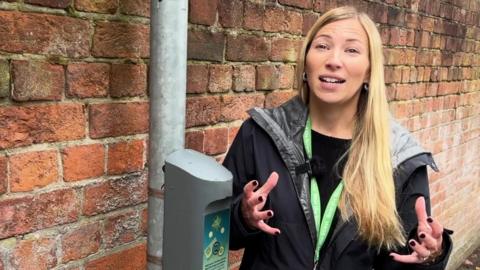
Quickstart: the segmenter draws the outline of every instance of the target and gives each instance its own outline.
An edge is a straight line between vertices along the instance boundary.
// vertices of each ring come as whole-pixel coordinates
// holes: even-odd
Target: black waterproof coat
[[[241,269],[314,269],[314,248],[316,241],[316,233],[309,195],[310,180],[307,174],[295,174],[295,167],[305,163],[302,137],[308,112],[306,106],[296,97],[276,109],[253,109],[249,111],[251,118],[243,123],[224,161],[224,165],[232,172],[234,180],[233,187],[233,199],[231,215],[230,248],[234,250],[245,248]],[[397,208],[406,232],[416,235],[417,219],[414,207],[417,196],[425,196],[428,212],[430,209],[429,191],[426,165],[438,170],[429,152],[424,151],[404,128],[392,121],[391,127],[392,151]],[[339,217],[330,241],[324,245],[324,253],[315,269],[328,270],[389,270],[444,269],[452,247],[451,238],[444,232],[444,256],[434,265],[407,264],[397,263],[388,256],[389,251],[384,250],[379,253],[376,248],[369,248],[365,242],[358,237],[356,224],[353,218],[345,223]],[[267,222],[270,226],[279,228],[282,233],[278,236],[272,236],[262,232],[248,230],[244,225],[240,210],[243,187],[248,181],[255,179],[262,185],[273,170],[279,174],[278,184],[269,194],[265,208],[274,210],[274,217]],[[407,255],[411,252],[407,246],[399,252]]]

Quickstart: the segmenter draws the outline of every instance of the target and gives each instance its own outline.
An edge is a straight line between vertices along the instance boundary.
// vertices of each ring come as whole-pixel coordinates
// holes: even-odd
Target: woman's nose
[[[340,52],[332,51],[329,55],[326,62],[326,67],[331,70],[336,70],[340,68],[341,68]]]

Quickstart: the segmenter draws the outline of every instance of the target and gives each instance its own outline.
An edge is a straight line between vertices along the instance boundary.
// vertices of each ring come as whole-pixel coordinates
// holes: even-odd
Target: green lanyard
[[[319,253],[325,241],[331,226],[335,213],[341,194],[343,187],[343,181],[340,182],[328,201],[326,209],[322,220],[321,215],[321,204],[320,195],[317,182],[314,176],[311,180],[311,192],[310,192],[312,208],[314,214],[315,224],[317,232],[317,241],[315,251],[314,261],[316,264],[319,258]],[[305,150],[307,154],[308,159],[312,159],[312,149],[311,126],[311,121],[310,117],[308,117],[303,137]]]

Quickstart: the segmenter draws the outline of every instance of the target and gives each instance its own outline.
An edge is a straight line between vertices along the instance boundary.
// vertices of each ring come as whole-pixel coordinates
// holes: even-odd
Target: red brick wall
[[[295,62],[303,37],[319,15],[332,8],[347,4],[353,5],[368,13],[379,26],[385,46],[386,65],[385,70],[391,111],[408,129],[412,131],[425,147],[433,152],[440,168],[440,173],[430,172],[430,177],[434,215],[446,226],[456,231],[454,237],[455,247],[450,266],[453,270],[472,249],[480,244],[480,160],[480,19],[480,3],[474,0],[452,1],[422,1],[414,0],[392,1],[254,0],[190,0],[188,69],[187,146],[216,156],[220,161],[226,152],[225,141],[230,144],[242,120],[247,117],[244,111],[252,106],[272,107],[281,103],[293,95],[293,77]],[[231,253],[232,269],[237,269],[241,253]]]
[[[149,50],[149,1],[111,0],[102,1],[70,0],[25,0],[21,1],[0,1],[0,269],[129,269],[146,269],[147,173],[146,169],[148,122],[147,69]]]
[[[58,267],[69,269],[144,269],[146,264],[146,211],[148,110],[147,73],[149,47],[149,0],[107,0],[101,1],[73,0],[8,0],[0,3],[0,269],[47,269]],[[379,25],[385,45],[387,83],[392,112],[434,153],[442,172],[430,174],[435,216],[454,231],[455,248],[451,265],[455,267],[480,241],[480,199],[477,195],[480,191],[480,105],[480,4],[476,0],[440,1],[331,1],[309,0],[190,0],[189,28],[186,143],[189,147],[222,159],[246,115],[244,111],[253,106],[275,107],[293,95],[295,61],[303,36],[318,16],[326,10],[351,2],[369,14]],[[237,267],[241,253],[231,253],[232,269]]]

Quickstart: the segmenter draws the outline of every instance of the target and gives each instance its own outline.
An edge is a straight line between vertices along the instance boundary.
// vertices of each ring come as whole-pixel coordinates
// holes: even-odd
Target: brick
[[[54,8],[59,8],[64,9],[70,6],[72,1],[73,0],[25,0],[24,2],[28,4],[36,5]]]
[[[403,59],[402,54],[403,54],[401,49],[386,48],[385,50],[384,48],[385,60],[385,64],[390,65],[395,65],[404,64],[402,63]]]
[[[81,98],[98,97],[104,97],[107,95],[109,84],[110,65],[102,63],[76,63],[72,64],[69,64],[67,68],[67,92],[68,96]]]
[[[44,100],[60,100],[65,84],[65,80],[63,67],[59,65],[54,65],[41,62],[17,61],[13,61],[13,80],[14,88],[12,92],[12,98],[17,101]]]
[[[392,7],[388,7],[388,15],[387,20],[388,24],[392,25],[401,26],[404,24],[405,16],[405,14],[403,10],[398,8]]]
[[[149,31],[150,29],[148,25],[135,24],[119,22],[98,22],[95,29],[95,33],[93,37],[93,41],[92,54],[97,57],[114,57],[137,58],[149,58]]]
[[[86,263],[85,270],[139,270],[146,269],[147,265],[146,260],[146,255],[147,253],[145,244],[141,244],[143,245],[135,246],[130,248],[116,253],[110,254],[104,257],[90,261],[91,262]]]
[[[319,17],[319,15],[314,13],[304,13],[303,16],[303,20],[302,33],[303,35],[307,35],[308,32],[317,20]]]
[[[228,92],[232,87],[232,76],[233,71],[231,65],[211,65],[209,71],[209,80],[208,89],[210,93]]]
[[[134,15],[146,17],[150,17],[150,3],[149,1],[141,0],[120,0],[120,12],[124,14],[130,15]]]
[[[118,0],[99,0],[95,1],[85,0],[75,0],[75,8],[80,11],[90,12],[103,13],[107,13],[114,14],[118,8]]]
[[[30,215],[34,218],[35,227],[37,230],[54,226],[73,222],[78,220],[79,216],[79,210],[80,206],[74,190],[72,189],[63,189],[41,194],[35,197],[30,207],[32,208]]]
[[[16,235],[24,233],[29,232],[35,229],[34,218],[33,220],[31,209],[33,201],[33,197],[27,196],[28,197],[23,197],[11,199],[6,199],[0,202],[0,211],[3,215],[0,215],[0,239],[7,238]]]
[[[241,127],[235,126],[237,127],[229,127],[228,130],[228,145],[230,146],[233,142],[236,136],[237,135],[240,128]]]
[[[127,97],[142,96],[146,96],[147,92],[147,66],[144,64],[112,64],[111,74],[110,81],[110,95],[113,97]]]
[[[0,98],[7,97],[9,96],[10,88],[10,70],[8,61],[4,60],[0,60]]]
[[[188,33],[188,50],[187,48],[188,59],[200,60],[215,61],[220,62],[223,60],[223,56],[225,47],[225,35],[220,32],[215,33],[199,30],[189,30]]]
[[[90,136],[93,138],[98,138],[118,136],[144,133],[148,133],[149,121],[149,104],[145,102],[131,102],[127,103],[92,104],[89,107]]]
[[[243,24],[245,29],[250,30],[262,30],[263,28],[264,14],[264,6],[256,4],[246,1],[244,4],[244,19]]]
[[[92,28],[87,20],[72,18],[65,16],[60,16],[32,13],[24,13],[12,11],[0,11],[0,25],[3,25],[0,29],[0,37],[2,37],[0,44],[0,50],[15,53],[28,53],[65,56],[77,58],[89,56],[89,45]]]
[[[256,70],[254,66],[250,65],[242,65],[238,66],[234,66],[233,75],[233,90],[237,92],[242,91],[253,91],[255,88],[255,78]]]
[[[215,124],[219,121],[220,115],[221,106],[219,97],[215,96],[206,96],[204,97],[191,97],[187,98],[186,107],[186,128],[196,126]]]
[[[8,182],[7,175],[7,158],[4,156],[0,156],[0,195],[1,195],[7,192],[7,180]]]
[[[190,131],[185,133],[185,148],[195,150],[199,152],[204,152],[204,145],[205,135],[203,131]]]
[[[265,96],[262,94],[255,94],[251,95],[232,95],[224,96],[222,102],[221,114],[220,119],[222,121],[232,121],[241,119],[245,119],[249,116],[245,111],[254,107],[263,107]]]
[[[227,151],[228,141],[228,128],[215,128],[213,129],[209,129],[205,130],[204,146],[204,150],[206,154],[210,155],[221,154],[219,153],[224,153]]]
[[[119,215],[112,216],[107,218],[105,222],[105,226],[103,234],[103,241],[107,248],[112,248],[132,241],[136,239],[140,226],[141,219],[136,212],[131,211],[126,213]]]
[[[35,143],[62,141],[78,139],[85,137],[85,121],[83,105],[77,104],[63,104],[59,105],[50,105],[14,107],[0,107],[0,149],[29,145]]]
[[[216,16],[218,5],[219,0],[190,0],[189,3],[189,21],[195,24],[210,25],[214,24],[216,20]]]
[[[379,23],[386,24],[388,20],[388,6],[380,3],[378,3],[372,2],[374,3],[369,3],[368,13],[369,13],[371,17],[374,22]]]
[[[404,83],[408,83],[410,79],[410,68],[408,67],[402,67],[402,78],[401,82]]]
[[[105,154],[104,146],[101,144],[94,144],[90,145],[85,145],[68,147],[62,150],[63,174],[64,180],[67,182],[99,177],[104,174]]]
[[[33,152],[15,155],[9,158],[10,170],[9,176],[10,182],[10,188],[12,192],[30,191],[36,188],[41,188],[57,181],[58,180],[57,155],[56,151],[45,151],[41,152]]]
[[[61,241],[62,249],[62,262],[67,262],[87,257],[88,255],[96,253],[99,249],[101,244],[101,228],[100,223],[92,223],[83,225],[68,232],[63,236]]]
[[[139,171],[143,169],[144,162],[143,158],[144,152],[144,141],[140,140],[135,141],[121,142],[109,145],[108,150],[108,157],[107,170],[108,174],[119,174],[132,172]]]
[[[47,237],[49,236],[36,239],[28,239],[20,241],[14,247],[10,256],[10,264],[13,269],[34,269],[45,270],[54,268],[57,265],[56,250],[57,249],[56,244],[54,237]]]
[[[268,46],[265,38],[261,37],[246,35],[242,35],[234,36],[230,35],[227,39],[226,59],[230,61],[266,61],[268,54]]]
[[[146,208],[142,210],[141,211],[141,222],[140,227],[142,237],[143,236],[147,236],[148,230],[148,209]]]
[[[300,40],[294,40],[283,38],[273,38],[270,55],[269,59],[273,61],[290,62],[296,62],[300,49],[301,51],[302,41]]]
[[[396,97],[395,95],[396,100],[411,100],[415,95],[415,89],[409,84],[400,84],[396,86]]]
[[[265,107],[268,108],[272,108],[277,107],[282,104],[289,100],[296,95],[297,95],[297,91],[274,91],[274,92],[267,94],[266,98],[265,99]]]
[[[219,5],[218,9],[219,15],[219,20],[220,24],[224,27],[241,27],[243,23],[243,2],[245,1],[239,0],[219,0]]]
[[[187,93],[205,93],[208,85],[209,75],[209,70],[207,65],[201,64],[191,64],[187,66]]]
[[[406,12],[405,17],[405,26],[408,28],[414,29],[418,29],[420,26],[420,22],[419,24],[420,19],[418,13],[408,12]]]
[[[278,70],[276,66],[270,65],[260,65],[262,66],[257,66],[256,85],[256,89],[261,90],[269,90],[278,89],[279,87],[279,81],[280,75]]]
[[[85,187],[83,195],[84,195],[83,214],[89,216],[107,212],[124,207],[139,204],[145,202],[147,199],[147,178],[146,174],[133,174],[119,178],[111,179],[104,182],[93,184]]]
[[[289,10],[282,9],[274,7],[267,7],[265,11],[265,16],[264,20],[263,29],[268,32],[285,32],[293,34],[302,34],[303,26],[303,17],[301,13]]]
[[[290,65],[283,65],[279,67],[279,88],[281,89],[292,88],[293,86],[295,71],[294,67]]]
[[[279,3],[285,5],[307,9],[311,9],[312,7],[312,1],[310,0],[279,0]]]

